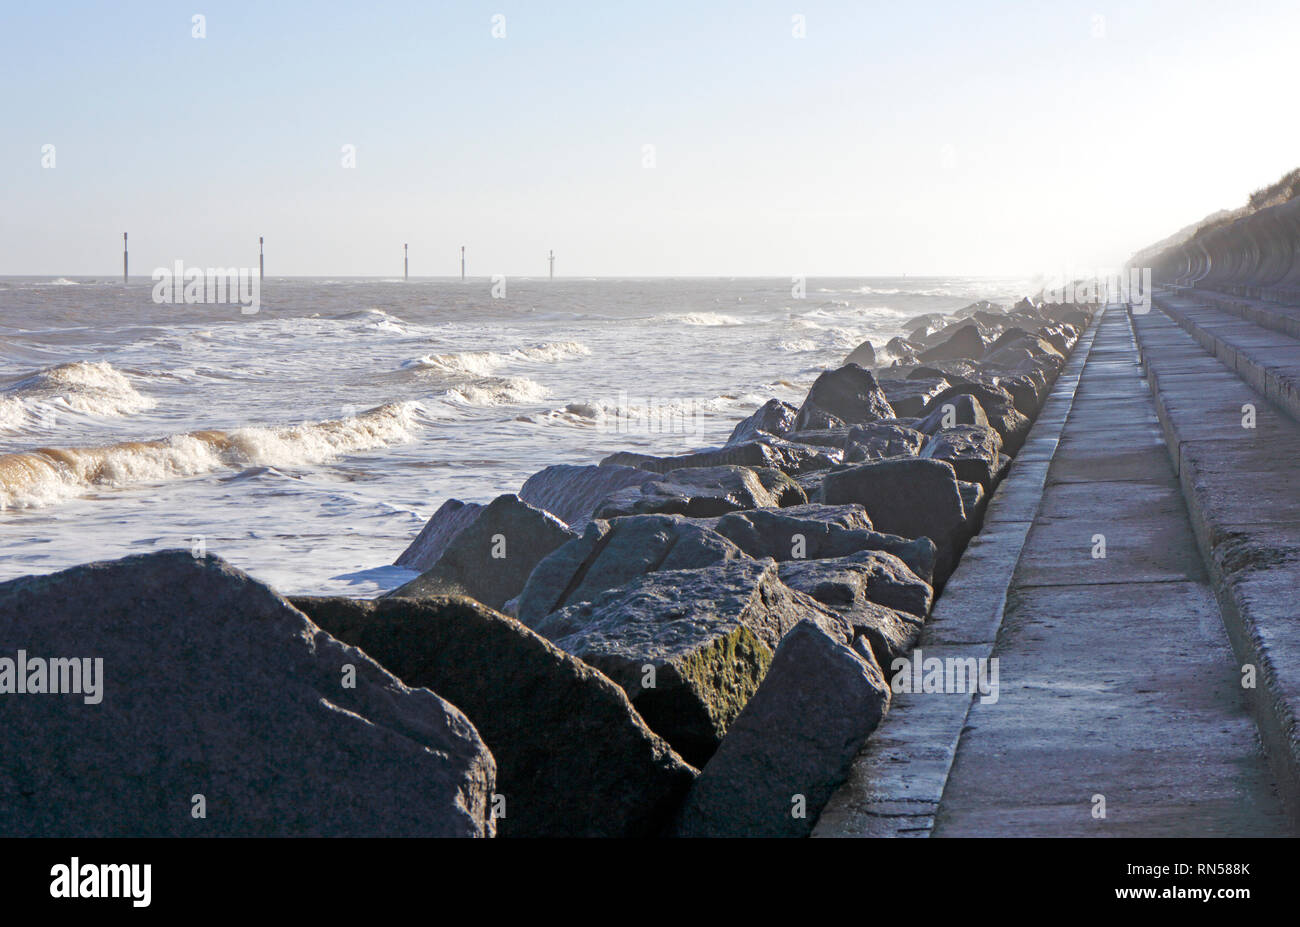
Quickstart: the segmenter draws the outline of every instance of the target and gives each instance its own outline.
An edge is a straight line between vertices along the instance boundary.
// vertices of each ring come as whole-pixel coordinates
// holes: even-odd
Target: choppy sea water
[[[837,365],[864,338],[882,345],[916,314],[953,311],[981,298],[1010,302],[1031,291],[1030,281],[971,278],[809,279],[803,299],[793,297],[790,279],[509,279],[505,298],[493,298],[490,280],[267,279],[259,313],[245,316],[236,305],[155,305],[149,280],[6,278],[0,286],[0,580],[171,547],[202,545],[283,592],[373,596],[413,575],[390,565],[446,497],[478,502],[518,489],[527,476],[550,463],[593,463],[619,449],[668,454],[721,443],[738,420],[773,396],[797,403],[820,371]]]

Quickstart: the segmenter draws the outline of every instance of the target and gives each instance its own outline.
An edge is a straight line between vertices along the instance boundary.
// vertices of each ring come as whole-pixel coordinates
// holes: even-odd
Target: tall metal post
[[[259,235],[259,285],[264,278],[264,238]]]
[[[554,267],[555,259],[553,249],[549,253],[549,279],[553,280],[554,276]]]
[[[404,243],[404,281],[409,280],[409,243]]]
[[[465,246],[461,245],[461,281],[464,282],[465,278]]]
[[[128,283],[129,269],[128,246],[128,232],[123,232],[123,281],[124,285]]]

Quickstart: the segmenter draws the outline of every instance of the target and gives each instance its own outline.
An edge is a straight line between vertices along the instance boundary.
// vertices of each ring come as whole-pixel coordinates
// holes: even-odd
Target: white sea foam
[[[21,399],[5,396],[0,396],[0,432],[17,430],[21,428],[27,423],[28,415],[26,407]]]

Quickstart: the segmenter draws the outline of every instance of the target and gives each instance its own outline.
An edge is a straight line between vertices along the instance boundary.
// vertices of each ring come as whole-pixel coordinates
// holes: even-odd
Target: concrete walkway
[[[937,814],[934,835],[1072,835],[1186,836],[1282,834],[1285,821],[1227,638],[1140,368],[1125,313],[1111,310],[1100,323],[1049,475],[1045,493],[1015,574],[994,655],[1000,659],[1001,697],[996,704],[974,701]],[[1096,535],[1105,537],[1105,558],[1093,558]],[[1106,818],[1094,817],[1096,795],[1104,796]]]
[[[1287,834],[1289,823],[1275,790],[1216,600],[1206,575],[1124,311],[1111,308],[1071,360],[1083,366],[1072,392],[1051,401],[1064,404],[1056,437],[1046,407],[1010,477],[993,501],[984,535],[967,553],[921,641],[927,657],[989,654],[999,660],[997,701],[949,693],[903,695],[818,823],[816,836],[1187,836]],[[1034,485],[1016,486],[1016,471],[1039,467],[1035,439],[1042,443],[1042,497]],[[992,611],[985,587],[999,586],[1006,594]]]

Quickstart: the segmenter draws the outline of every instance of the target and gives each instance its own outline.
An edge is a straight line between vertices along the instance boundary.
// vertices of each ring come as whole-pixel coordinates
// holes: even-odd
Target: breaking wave
[[[555,362],[592,353],[587,346],[578,342],[569,341],[544,343],[503,352],[489,351],[472,351],[426,355],[404,363],[403,369],[425,369],[460,375],[484,376],[507,364],[514,362]]]
[[[456,386],[444,392],[441,398],[455,404],[478,406],[495,406],[517,404],[540,401],[546,397],[546,389],[541,384],[525,377],[489,377],[474,382]]]
[[[737,326],[746,324],[744,320],[731,315],[715,312],[697,312],[695,313],[672,314],[657,316],[655,320],[675,322],[680,324],[717,327],[722,326]]]
[[[107,362],[78,361],[46,368],[0,389],[0,428],[19,428],[59,411],[69,411],[97,416],[118,417],[133,414],[153,408],[156,402],[138,392],[127,377]]]
[[[720,413],[732,413],[741,409],[752,410],[770,398],[769,393],[747,392],[723,394],[709,399],[699,399],[690,397],[660,398],[629,396],[614,402],[587,401],[571,402],[561,408],[518,416],[515,420],[537,424],[561,424],[581,427],[622,428],[629,424],[663,422],[692,422],[699,416]]]
[[[101,447],[49,448],[0,455],[0,510],[54,504],[93,488],[115,488],[193,476],[226,468],[281,467],[322,463],[341,455],[401,443],[412,439],[419,424],[420,404],[413,402],[391,403],[341,420],[272,427],[250,427],[227,431],[196,431],[152,441],[131,441]]]

